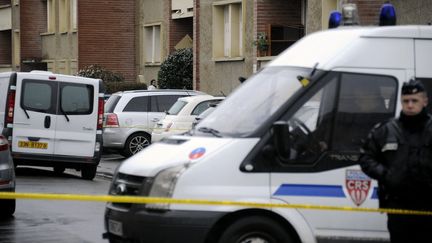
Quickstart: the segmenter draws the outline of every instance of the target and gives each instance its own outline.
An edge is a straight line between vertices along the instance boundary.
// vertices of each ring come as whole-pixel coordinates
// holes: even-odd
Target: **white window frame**
[[[16,66],[20,66],[21,60],[21,45],[20,43],[21,39],[21,35],[19,30],[13,30],[12,34],[13,36],[13,54],[12,52],[13,58],[13,64],[16,68]]]
[[[54,33],[55,31],[55,1],[53,0],[46,0],[47,6],[47,32],[50,33]]]
[[[233,58],[239,58],[243,57],[243,45],[244,27],[243,20],[244,18],[243,13],[244,13],[242,1],[235,0],[233,1],[221,1],[213,3],[213,34],[212,38],[213,48],[213,56],[215,59],[224,58],[228,59]]]
[[[68,32],[69,28],[69,11],[68,0],[60,0],[58,1],[59,5],[59,31],[60,33],[64,33]]]
[[[77,30],[77,8],[78,10],[77,4],[77,0],[70,0],[70,22],[72,32]]]
[[[144,25],[143,34],[143,43],[144,59],[144,63],[151,64],[156,64],[161,63],[161,57],[162,45],[161,40],[162,34],[161,36],[162,30],[162,26],[159,22],[158,24]]]

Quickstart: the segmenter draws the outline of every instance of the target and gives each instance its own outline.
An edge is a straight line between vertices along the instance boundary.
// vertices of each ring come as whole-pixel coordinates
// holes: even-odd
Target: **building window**
[[[213,7],[213,56],[216,58],[226,58],[241,57],[243,54],[243,23],[242,6],[241,2],[235,2],[227,4],[218,4],[216,3]]]
[[[51,33],[55,32],[55,11],[54,0],[47,0],[47,32]]]
[[[150,26],[145,26],[144,29],[144,42],[143,46],[145,55],[145,62],[148,63],[160,63],[161,61],[161,25],[152,25]]]
[[[68,10],[68,6],[67,1],[69,0],[59,0],[59,29],[60,33],[64,33],[68,31]]]
[[[70,18],[71,26],[72,30],[76,30],[77,28],[77,0],[70,0]]]
[[[269,41],[270,56],[276,56],[278,55],[293,44],[304,36],[304,25],[293,25],[289,26],[275,25],[268,25]]]

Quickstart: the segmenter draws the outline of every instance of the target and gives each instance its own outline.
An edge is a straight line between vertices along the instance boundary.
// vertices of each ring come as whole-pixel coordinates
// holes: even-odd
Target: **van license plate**
[[[123,236],[122,223],[114,220],[109,219],[108,222],[108,231],[111,233],[119,236]]]
[[[48,147],[48,143],[43,142],[25,141],[18,141],[18,147],[25,148],[45,149],[49,148]]]

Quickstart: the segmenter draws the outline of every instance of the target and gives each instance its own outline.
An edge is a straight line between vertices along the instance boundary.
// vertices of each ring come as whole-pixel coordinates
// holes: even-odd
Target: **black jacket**
[[[405,126],[401,119],[393,119],[386,123],[375,127],[370,133],[363,147],[360,162],[363,171],[372,178],[378,180],[379,186],[378,195],[379,193],[380,207],[392,207],[396,206],[411,209],[428,210],[432,210],[432,119],[430,115],[426,114],[423,120],[418,124],[409,124],[413,129]]]

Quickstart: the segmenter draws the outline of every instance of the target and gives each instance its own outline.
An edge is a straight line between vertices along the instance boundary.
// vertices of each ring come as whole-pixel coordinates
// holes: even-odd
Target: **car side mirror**
[[[288,122],[284,121],[275,121],[277,122],[273,123],[272,129],[273,141],[276,151],[277,156],[284,162],[289,160],[290,158],[290,147],[291,143],[290,138],[289,126]]]

